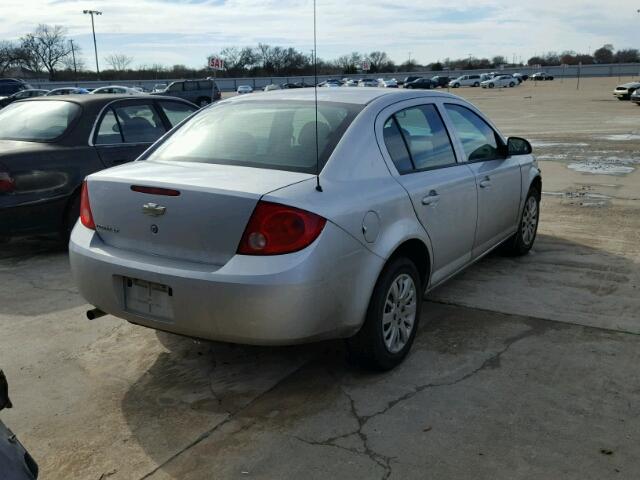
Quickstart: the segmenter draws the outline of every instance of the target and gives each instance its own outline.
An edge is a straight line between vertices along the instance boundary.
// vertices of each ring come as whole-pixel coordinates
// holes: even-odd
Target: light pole
[[[74,73],[76,85],[77,88],[78,77],[77,76],[77,70],[75,52],[74,43],[73,39],[70,39],[70,43],[71,47],[73,62],[74,69]]]
[[[85,14],[89,14],[91,16],[92,32],[93,34],[94,48],[96,64],[97,75],[98,81],[100,77],[98,59],[97,48],[95,32],[94,19],[94,15],[102,15],[102,11],[90,10],[83,10],[84,15]]]

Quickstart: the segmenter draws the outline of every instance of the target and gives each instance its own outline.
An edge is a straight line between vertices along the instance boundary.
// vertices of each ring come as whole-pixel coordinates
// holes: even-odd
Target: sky
[[[424,64],[447,58],[490,57],[497,55],[524,60],[542,52],[569,50],[588,53],[608,42],[616,48],[640,48],[640,1],[632,0],[525,0],[428,0],[317,0],[318,58],[331,59],[354,51],[365,52],[384,50],[398,64],[410,58]],[[159,64],[167,65],[182,64],[192,67],[204,67],[208,55],[217,53],[226,46],[255,46],[258,42],[296,48],[309,53],[313,47],[313,0],[92,0],[0,0],[0,40],[15,40],[41,23],[62,25],[82,49],[87,68],[94,67],[90,17],[81,13],[85,9],[101,10],[104,15],[95,17],[99,59],[102,63],[106,55],[124,53],[134,58],[133,66]]]

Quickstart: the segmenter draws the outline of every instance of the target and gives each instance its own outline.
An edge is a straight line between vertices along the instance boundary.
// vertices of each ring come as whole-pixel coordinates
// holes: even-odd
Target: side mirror
[[[509,156],[520,155],[527,155],[532,153],[532,147],[530,143],[525,139],[517,137],[509,137],[507,144],[508,152]]]
[[[9,398],[8,393],[8,385],[7,380],[2,370],[0,370],[0,410],[3,410],[5,408],[12,408],[12,404]]]

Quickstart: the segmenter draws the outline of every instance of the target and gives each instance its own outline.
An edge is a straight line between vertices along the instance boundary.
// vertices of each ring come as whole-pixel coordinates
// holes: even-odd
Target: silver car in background
[[[528,252],[536,237],[542,176],[526,139],[506,138],[473,105],[458,97],[444,93],[368,88],[364,89],[318,89],[317,125],[313,89],[275,91],[225,100],[201,111],[161,139],[135,162],[89,175],[82,190],[81,215],[70,240],[70,264],[81,294],[98,309],[143,326],[206,339],[261,345],[285,345],[331,338],[347,338],[350,354],[364,365],[387,370],[402,361],[412,345],[420,316],[423,295],[498,246],[518,255]]]

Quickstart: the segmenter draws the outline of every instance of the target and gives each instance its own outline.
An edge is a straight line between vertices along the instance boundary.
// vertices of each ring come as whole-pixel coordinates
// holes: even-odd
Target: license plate
[[[173,318],[172,299],[173,293],[171,288],[165,285],[155,283],[137,279],[128,278],[124,278],[124,287],[125,309],[131,312],[139,314],[143,316],[150,316],[162,319],[169,320]]]

